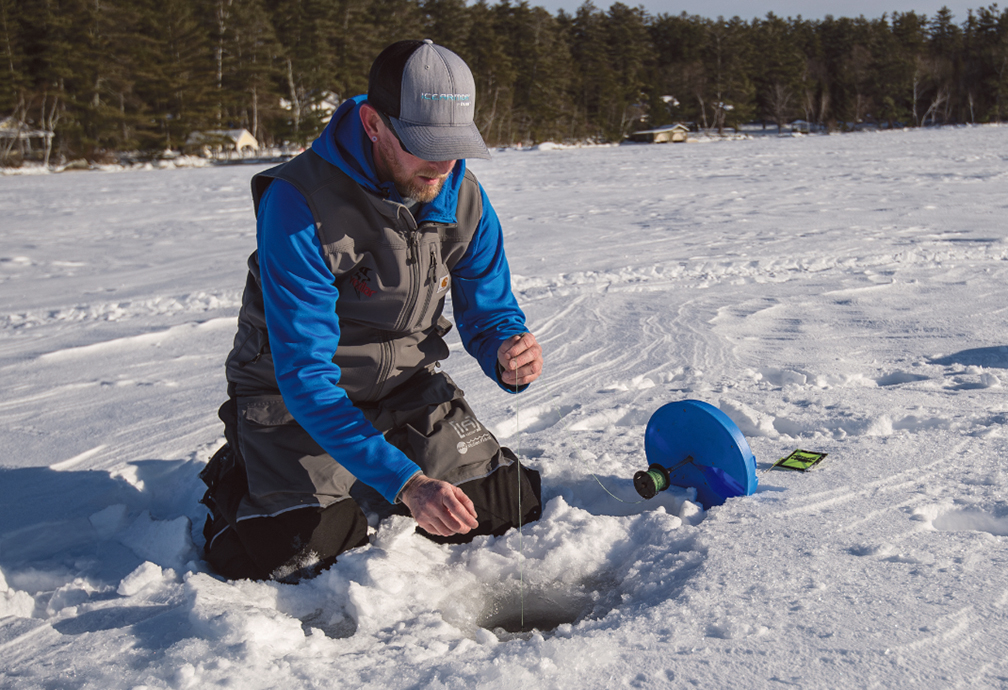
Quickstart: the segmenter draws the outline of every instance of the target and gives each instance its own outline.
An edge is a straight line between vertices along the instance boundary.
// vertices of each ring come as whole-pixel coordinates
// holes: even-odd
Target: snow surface
[[[465,546],[440,547],[414,534],[411,520],[391,517],[376,527],[371,545],[347,554],[317,579],[297,585],[220,581],[201,560],[202,488],[196,474],[222,439],[216,408],[224,396],[223,360],[230,347],[255,230],[247,186],[255,166],[0,177],[0,450],[0,687],[147,688],[233,687],[484,688],[1008,686],[1008,510],[1005,462],[1008,439],[1008,128],[981,127],[680,145],[507,151],[473,164],[503,220],[517,295],[546,351],[548,372],[519,398],[498,392],[456,342],[446,367],[464,387],[483,421],[543,474],[546,509],[539,523]],[[630,477],[644,467],[643,426],[661,404],[688,398],[711,402],[736,420],[757,457],[760,491],[703,512],[679,489],[639,504]],[[775,460],[798,447],[830,454],[809,474],[767,470]]]

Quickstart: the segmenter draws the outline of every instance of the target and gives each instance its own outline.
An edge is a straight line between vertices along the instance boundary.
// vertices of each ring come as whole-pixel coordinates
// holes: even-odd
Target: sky
[[[638,2],[622,0],[630,6],[643,5],[648,12],[654,15],[663,13],[676,14],[683,12],[714,18],[721,16],[729,17],[737,15],[745,19],[764,16],[771,11],[780,16],[801,16],[808,19],[821,19],[830,13],[835,17],[854,17],[862,15],[868,18],[877,18],[883,13],[914,11],[932,16],[943,6],[949,6],[958,25],[967,19],[967,9],[990,5],[982,2],[944,2],[940,0],[891,0],[882,4],[872,0],[826,0],[809,2],[800,0],[645,0]],[[561,8],[572,13],[584,0],[533,0],[530,4],[543,6],[554,13]],[[594,0],[597,7],[606,8],[612,3],[608,0]]]

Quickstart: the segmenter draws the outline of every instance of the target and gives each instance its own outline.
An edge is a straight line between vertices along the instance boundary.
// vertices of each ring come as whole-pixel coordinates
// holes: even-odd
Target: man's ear
[[[366,102],[361,105],[359,112],[360,119],[366,133],[372,141],[376,141],[380,133],[381,119],[376,109]]]

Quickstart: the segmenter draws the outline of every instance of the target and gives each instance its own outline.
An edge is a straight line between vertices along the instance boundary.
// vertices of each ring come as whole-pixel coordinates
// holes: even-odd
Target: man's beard
[[[397,179],[396,186],[401,195],[415,200],[421,203],[427,203],[434,200],[440,192],[444,183],[444,179],[439,180],[436,185],[430,185],[424,184],[414,177],[401,184]],[[439,177],[435,173],[429,177]]]
[[[441,177],[437,171],[425,171],[421,170],[411,176],[399,165],[394,152],[390,148],[393,144],[384,140],[379,146],[380,160],[375,160],[380,176],[391,179],[402,197],[412,199],[421,203],[427,203],[435,199],[440,192],[447,177]],[[421,176],[440,179],[436,185],[426,185],[417,178]]]

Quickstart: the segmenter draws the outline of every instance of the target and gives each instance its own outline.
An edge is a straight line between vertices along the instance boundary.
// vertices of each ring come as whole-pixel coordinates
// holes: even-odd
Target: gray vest
[[[340,342],[331,360],[341,368],[340,385],[354,402],[376,401],[421,369],[447,357],[450,351],[442,338],[452,326],[441,314],[451,283],[451,271],[466,252],[482,215],[482,199],[476,178],[467,170],[459,192],[455,224],[425,222],[419,225],[406,207],[365,190],[338,168],[309,150],[288,162],[258,174],[251,180],[256,213],[263,193],[275,178],[289,182],[304,196],[313,215],[324,260],[335,277],[339,298],[334,308],[340,322]],[[231,397],[278,395],[265,319],[257,252],[248,260],[249,269],[234,347],[227,360],[227,377]]]

